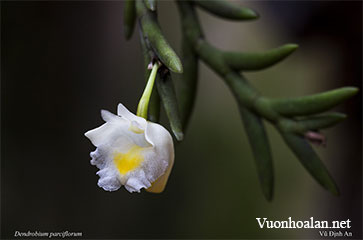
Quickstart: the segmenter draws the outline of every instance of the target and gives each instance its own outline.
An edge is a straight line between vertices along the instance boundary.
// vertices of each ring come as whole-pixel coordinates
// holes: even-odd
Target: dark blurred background
[[[134,113],[144,85],[142,56],[140,51],[137,30],[131,40],[126,42],[123,36],[122,18],[123,2],[118,1],[44,2],[1,1],[1,238],[14,238],[14,231],[64,231],[83,232],[83,238],[265,238],[294,239],[319,238],[318,229],[260,229],[255,218],[266,217],[272,220],[286,220],[289,216],[296,220],[308,220],[311,216],[318,220],[351,220],[353,239],[362,239],[362,115],[361,94],[349,100],[337,109],[350,115],[348,119],[338,126],[324,132],[328,138],[328,147],[316,149],[339,185],[341,196],[334,197],[314,182],[283,142],[277,132],[268,123],[268,130],[273,151],[276,178],[275,197],[271,204],[265,201],[260,190],[250,149],[239,115],[236,103],[224,83],[202,63],[200,75],[199,91],[194,113],[185,140],[176,146],[175,164],[165,192],[159,195],[146,193],[130,194],[123,188],[116,192],[105,192],[97,186],[96,167],[89,165],[89,152],[95,148],[84,136],[84,132],[102,124],[100,109],[115,111],[120,101]],[[253,8],[261,15],[260,20],[248,22],[229,22],[199,11],[206,36],[212,43],[223,49],[246,51],[262,51],[290,42],[300,44],[299,50],[283,62],[267,70],[246,75],[263,94],[274,97],[306,95],[348,85],[361,88],[362,66],[362,1],[250,1],[237,3]],[[179,51],[180,39],[179,21],[175,3],[163,0],[158,6],[161,25],[172,45]],[[179,79],[175,76],[176,85]]]

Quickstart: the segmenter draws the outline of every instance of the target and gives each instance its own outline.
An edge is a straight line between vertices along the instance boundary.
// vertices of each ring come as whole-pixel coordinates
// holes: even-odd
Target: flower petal
[[[152,183],[151,187],[147,188],[146,191],[154,193],[159,193],[163,192],[167,183],[169,175],[170,175],[171,171],[174,162],[174,158],[169,165],[165,173],[154,182]]]
[[[116,172],[109,168],[105,168],[101,170],[96,173],[100,176],[100,179],[98,181],[98,185],[102,188],[107,191],[114,191],[118,190],[121,186],[121,182],[119,180]]]
[[[101,151],[100,148],[96,148],[96,150],[95,151],[90,153],[91,161],[90,160],[91,165],[95,165],[96,166],[100,169],[103,169],[105,167],[106,163],[106,161],[103,154],[99,152]]]
[[[128,121],[117,116],[105,110],[102,110],[101,113],[102,118],[106,121],[106,123],[97,128],[87,131],[85,134],[86,137],[89,138],[93,145],[98,146],[103,143],[108,141],[113,135],[114,137],[116,132],[117,134],[117,130],[123,129],[128,127],[129,126],[129,122]]]
[[[118,106],[117,111],[117,115],[123,117],[123,118],[128,120],[131,122],[136,122],[144,131],[148,122],[144,119],[145,118],[139,117],[130,112],[123,104],[119,103]]]
[[[143,170],[138,170],[133,173],[131,177],[129,177],[125,185],[125,188],[130,192],[140,192],[141,188],[147,188],[151,186],[151,184],[149,180],[147,179]]]
[[[173,141],[171,136],[169,132],[162,126],[156,123],[150,122],[149,121],[145,132],[145,137],[148,142],[152,145],[156,147],[157,154],[161,154],[165,156],[173,156],[173,160],[174,158],[174,150]]]
[[[113,121],[113,120],[117,121],[120,117],[106,110],[101,110],[101,115],[102,119],[106,122]]]
[[[156,184],[155,188],[155,192],[161,192],[164,188],[174,162],[174,150],[173,141],[171,136],[169,132],[162,126],[155,123],[149,122],[146,131],[146,136],[147,141],[151,143],[154,147],[149,153],[148,159],[152,160],[145,163],[149,166],[144,167],[151,170],[145,171],[147,177],[153,184]],[[161,177],[165,177],[162,181]],[[160,182],[156,182],[160,179]],[[153,191],[153,189],[150,190]]]
[[[96,128],[85,133],[85,136],[90,139],[90,140],[94,146],[98,147],[103,144],[106,145],[120,146],[125,145],[124,141],[128,143],[126,145],[135,144],[143,147],[150,146],[150,144],[145,138],[144,134],[141,134],[134,129],[135,127],[132,122],[111,113],[105,110],[101,110],[101,114],[106,123],[97,128]]]

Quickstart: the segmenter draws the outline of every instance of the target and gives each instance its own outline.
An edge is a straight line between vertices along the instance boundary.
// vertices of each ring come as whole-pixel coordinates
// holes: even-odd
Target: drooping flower
[[[171,135],[163,126],[146,120],[131,113],[121,104],[118,105],[117,116],[105,110],[101,110],[101,116],[106,123],[99,127],[85,133],[85,136],[97,147],[95,151],[90,153],[91,159],[91,164],[96,166],[100,169],[97,173],[99,177],[98,185],[107,191],[113,191],[118,190],[123,184],[129,192],[140,192],[141,187],[150,192],[163,192],[174,161],[174,150],[173,141]]]

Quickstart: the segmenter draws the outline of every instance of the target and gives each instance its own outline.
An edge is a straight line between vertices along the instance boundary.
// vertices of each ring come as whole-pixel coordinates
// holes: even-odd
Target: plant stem
[[[277,120],[278,116],[274,113],[269,111],[264,101],[260,101],[259,104],[255,104],[260,97],[257,91],[251,86],[247,82],[240,74],[232,69],[225,61],[223,52],[209,44],[204,38],[195,10],[191,4],[185,1],[177,1],[181,15],[183,31],[191,44],[192,44],[197,55],[219,75],[223,78],[235,96],[239,103],[243,105],[252,111],[257,113],[267,119],[273,121]]]
[[[137,116],[143,117],[143,118],[147,119],[148,109],[150,98],[153,88],[157,72],[157,71],[160,66],[160,64],[156,63],[153,66],[151,73],[141,98],[140,99],[137,110]]]

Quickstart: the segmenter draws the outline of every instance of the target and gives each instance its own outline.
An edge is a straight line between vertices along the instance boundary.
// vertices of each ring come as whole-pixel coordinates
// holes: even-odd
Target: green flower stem
[[[258,18],[258,14],[252,10],[248,8],[241,7],[224,0],[194,0],[195,4],[204,9],[220,17],[232,20],[250,20]]]
[[[158,69],[161,66],[157,63],[156,62],[153,66],[151,73],[143,93],[141,98],[140,99],[137,110],[137,116],[143,117],[143,118],[147,119],[148,114],[148,110],[150,99],[150,98],[153,88],[156,76]]]
[[[183,68],[180,59],[164,37],[157,21],[156,11],[151,11],[147,9],[143,1],[136,1],[136,9],[140,24],[140,26],[144,36],[159,59],[167,68],[174,72],[179,73],[183,73]]]
[[[183,140],[184,135],[182,129],[181,119],[179,114],[178,105],[177,99],[170,73],[168,70],[165,74],[161,69],[159,72],[156,82],[156,85],[162,101],[165,111],[169,120],[170,126],[173,133],[177,140],[179,141]]]
[[[123,20],[124,26],[124,34],[126,39],[130,39],[133,33],[134,28],[136,20],[136,15],[135,0],[125,0],[124,11],[124,22]]]
[[[260,70],[271,66],[281,61],[287,57],[299,47],[295,44],[286,44],[282,46],[265,52],[259,53],[248,53],[228,52],[224,52],[223,55],[224,59],[229,66],[234,70],[243,71]]]
[[[242,119],[244,124],[245,130],[249,139],[250,144],[254,157],[259,178],[263,193],[265,197],[268,201],[271,201],[273,197],[274,181],[273,165],[272,156],[269,143],[265,129],[262,120],[259,116],[240,105],[239,107]]]
[[[150,99],[148,110],[148,120],[149,120],[153,122],[159,122],[160,114],[160,98],[156,87],[154,85]],[[140,43],[142,51],[144,58],[144,67],[145,71],[144,73],[145,81],[147,82],[150,75],[151,70],[148,69],[149,64],[152,62],[153,57],[150,56],[150,51],[148,47],[145,42],[143,35],[140,30]]]

